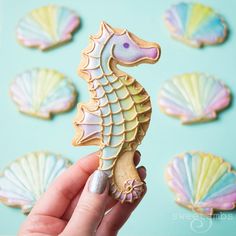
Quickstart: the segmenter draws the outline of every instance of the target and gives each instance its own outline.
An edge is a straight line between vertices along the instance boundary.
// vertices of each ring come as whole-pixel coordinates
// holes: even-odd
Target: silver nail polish
[[[90,180],[89,185],[88,187],[90,192],[94,193],[98,193],[99,194],[103,193],[106,187],[107,183],[108,177],[104,172],[105,171],[97,170],[93,173],[93,174]]]

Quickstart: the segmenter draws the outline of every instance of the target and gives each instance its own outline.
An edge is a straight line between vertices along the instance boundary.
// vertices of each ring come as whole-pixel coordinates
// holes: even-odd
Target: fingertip
[[[141,154],[137,149],[134,154],[134,163],[136,167],[139,163],[141,159]]]
[[[96,170],[89,179],[88,184],[88,188],[91,193],[99,194],[103,194],[108,187],[108,178],[107,174],[100,170]]]
[[[147,172],[145,167],[143,166],[139,167],[138,166],[137,170],[141,179],[141,180],[145,180],[146,176],[147,176]]]
[[[98,168],[99,164],[99,152],[95,152],[81,158],[73,165],[70,168],[79,170],[81,173],[81,171],[85,173],[88,177],[89,176]]]
[[[94,162],[96,159],[98,162],[99,158],[99,151],[97,151],[92,153],[91,153],[81,158],[79,158],[79,159],[75,164],[83,162],[85,160],[92,160],[93,158]]]
[[[140,157],[141,157],[141,152],[138,150],[136,150],[135,153],[137,155]]]
[[[66,227],[64,231],[64,235],[92,235],[95,231],[100,223],[102,218],[104,215],[106,208],[108,202],[109,196],[108,176],[104,172],[100,170],[96,170],[88,179],[85,185],[82,193],[73,213],[69,222]]]

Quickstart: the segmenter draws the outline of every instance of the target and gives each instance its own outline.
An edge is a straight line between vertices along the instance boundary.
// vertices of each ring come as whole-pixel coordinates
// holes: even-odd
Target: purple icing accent
[[[123,44],[124,48],[129,48],[130,44],[129,46],[129,43],[125,43]]]
[[[157,60],[159,56],[159,52],[158,47],[153,44],[153,47],[150,47],[152,44],[147,43],[146,47],[142,47],[130,37],[128,33],[120,35],[114,35],[109,42],[112,45],[114,45],[113,55],[115,59],[124,64],[129,64],[135,63],[138,61],[146,60],[155,61]]]

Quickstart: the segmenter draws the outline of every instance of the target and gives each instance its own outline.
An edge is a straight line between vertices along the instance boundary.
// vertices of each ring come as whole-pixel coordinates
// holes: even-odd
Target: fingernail
[[[102,194],[104,191],[106,187],[107,183],[108,177],[104,172],[100,170],[96,170],[93,174],[90,180],[89,185],[89,191],[93,193]]]
[[[136,152],[141,158],[141,152],[138,150],[136,150]]]
[[[145,166],[141,166],[140,168],[141,168],[146,172],[147,171]]]

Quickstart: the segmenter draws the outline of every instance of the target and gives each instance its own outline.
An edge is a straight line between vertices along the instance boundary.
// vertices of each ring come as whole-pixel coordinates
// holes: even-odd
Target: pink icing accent
[[[141,49],[146,57],[152,59],[156,59],[159,55],[158,56],[158,52],[157,48],[153,47],[151,48],[143,48]]]
[[[232,207],[235,205],[232,203],[236,202],[236,193],[234,192],[230,194],[225,196],[221,196],[217,198],[215,198],[202,204],[203,208],[205,206],[215,208],[228,210],[226,209],[232,209]],[[228,208],[229,206],[230,208]]]
[[[71,36],[71,32],[75,29],[79,22],[78,18],[77,17],[73,17],[75,18],[72,18],[68,24],[69,25],[65,28],[63,33],[62,34],[62,38],[65,39],[70,38]]]

